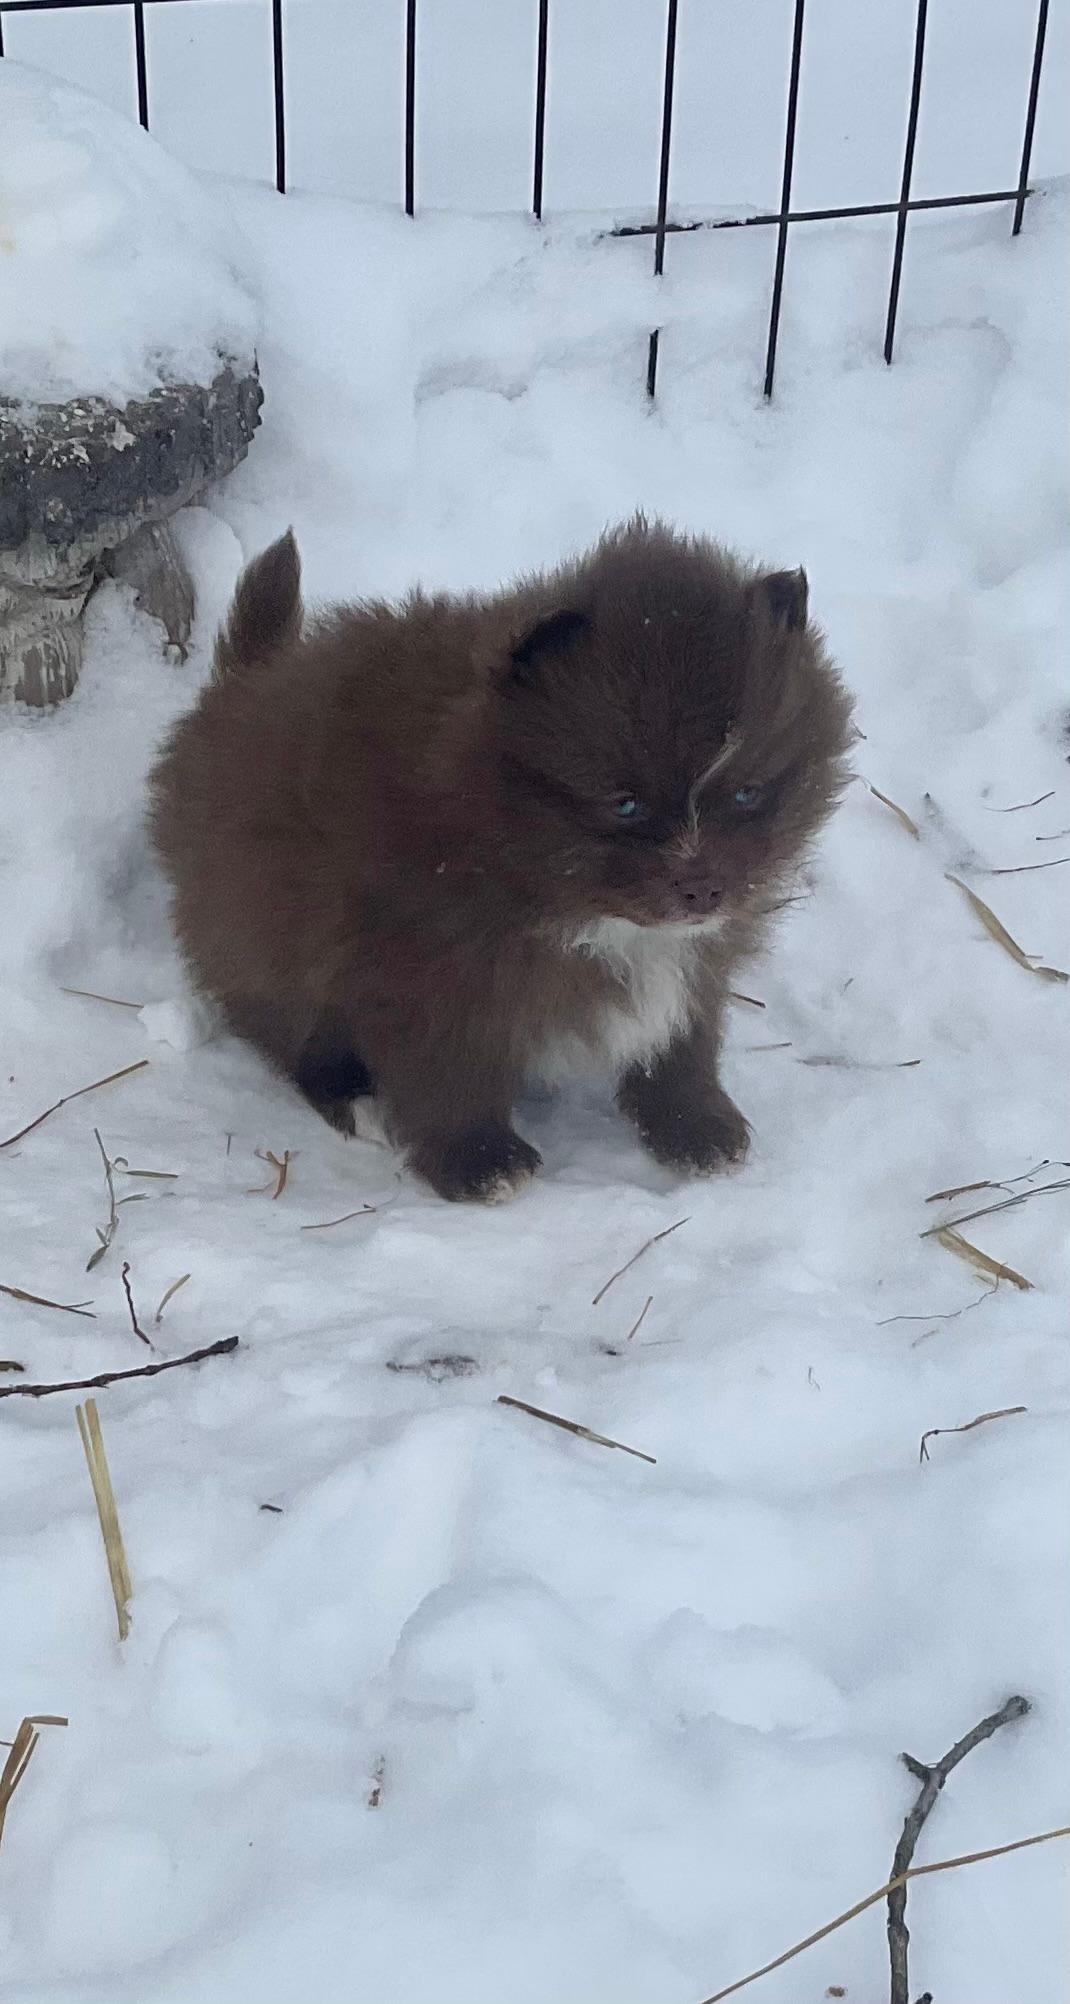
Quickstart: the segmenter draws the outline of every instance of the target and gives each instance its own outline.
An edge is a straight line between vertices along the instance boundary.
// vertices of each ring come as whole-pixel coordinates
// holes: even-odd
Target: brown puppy
[[[511,1127],[512,1104],[526,1081],[593,1057],[615,1078],[619,1103],[658,1160],[681,1171],[707,1173],[744,1155],[749,1128],[717,1080],[721,1013],[734,963],[752,950],[844,784],[850,703],[808,618],[805,573],[761,574],[716,547],[639,519],[608,535],[589,555],[492,597],[414,597],[405,604],[342,607],[301,632],[298,554],[288,534],[246,570],[217,650],[215,677],[168,743],[153,777],[153,835],[175,888],[175,923],[194,981],[338,1129],[353,1132],[353,1099],[375,1093],[389,1130],[420,1173],[446,1198],[502,1199],[533,1174],[539,1156]]]

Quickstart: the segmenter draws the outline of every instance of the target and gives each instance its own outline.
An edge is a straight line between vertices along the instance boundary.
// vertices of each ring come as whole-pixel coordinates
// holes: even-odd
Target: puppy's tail
[[[303,614],[300,586],[300,559],[292,529],[254,559],[242,573],[226,621],[216,642],[214,669],[219,680],[236,670],[258,664],[294,643],[300,636]]]

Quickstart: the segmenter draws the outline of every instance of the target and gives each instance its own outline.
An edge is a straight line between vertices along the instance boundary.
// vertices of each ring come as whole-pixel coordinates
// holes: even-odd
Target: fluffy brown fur
[[[753,949],[844,784],[850,703],[808,618],[806,575],[747,569],[715,545],[636,520],[606,536],[588,556],[496,595],[341,607],[301,631],[298,555],[287,535],[246,570],[218,647],[215,678],[173,733],[153,777],[153,835],[175,888],[175,926],[195,982],[337,1128],[353,1132],[353,1099],[374,1092],[391,1135],[444,1197],[493,1199],[512,1193],[540,1162],[510,1122],[523,1083],[586,1056],[613,1072],[619,1103],[659,1161],[704,1174],[745,1153],[749,1128],[717,1079],[721,1012],[734,963]]]

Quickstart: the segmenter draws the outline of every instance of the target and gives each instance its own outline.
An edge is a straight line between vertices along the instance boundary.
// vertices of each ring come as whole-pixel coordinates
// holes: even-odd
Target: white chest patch
[[[569,945],[573,952],[598,958],[620,988],[605,1005],[588,1042],[574,1037],[551,1040],[539,1060],[538,1075],[549,1083],[597,1069],[617,1075],[634,1064],[650,1061],[687,1027],[691,1006],[691,975],[699,930],[686,926],[641,927],[623,919],[602,919],[575,935]]]

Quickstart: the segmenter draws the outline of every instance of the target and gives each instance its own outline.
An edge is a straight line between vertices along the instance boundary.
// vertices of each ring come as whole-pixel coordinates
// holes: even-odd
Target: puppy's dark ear
[[[795,631],[804,629],[808,615],[808,578],[801,566],[798,570],[773,573],[760,579],[756,589],[775,622],[788,630]]]
[[[589,628],[590,622],[587,615],[574,609],[562,608],[540,619],[515,642],[511,650],[511,679],[522,686],[534,687],[538,680],[540,666],[548,656],[562,654],[575,639]]]

